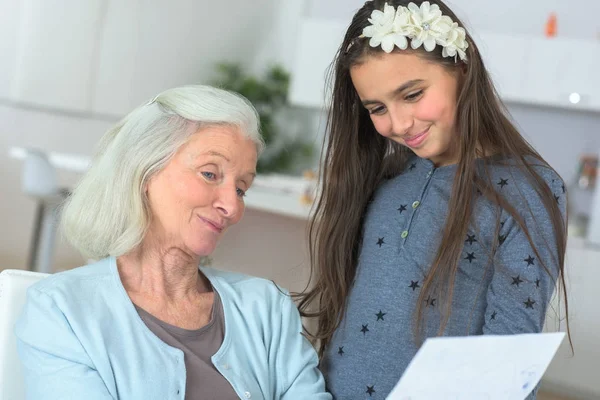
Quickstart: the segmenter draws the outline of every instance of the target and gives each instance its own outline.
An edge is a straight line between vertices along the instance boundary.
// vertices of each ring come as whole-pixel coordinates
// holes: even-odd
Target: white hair
[[[235,93],[204,85],[193,85],[166,90],[147,103],[135,109],[102,137],[91,166],[64,205],[62,212],[62,231],[67,240],[86,257],[98,259],[108,256],[119,256],[127,253],[140,244],[148,228],[150,213],[144,189],[149,179],[164,168],[179,149],[196,132],[205,126],[228,125],[238,127],[241,133],[256,143],[259,155],[265,147],[260,132],[258,114],[250,102],[242,96]]]

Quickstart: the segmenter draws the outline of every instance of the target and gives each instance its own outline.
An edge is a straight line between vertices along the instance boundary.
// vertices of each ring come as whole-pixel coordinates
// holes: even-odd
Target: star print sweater
[[[456,169],[455,165],[437,168],[429,160],[414,158],[402,174],[383,183],[373,197],[366,214],[355,280],[347,301],[347,312],[326,351],[321,365],[329,389],[335,399],[384,399],[394,387],[418,349],[413,332],[414,314],[422,284],[439,246],[444,223],[447,215],[452,183]],[[537,248],[538,254],[551,274],[546,272],[518,224],[505,210],[501,210],[501,226],[498,238],[495,229],[498,208],[482,196],[477,195],[469,231],[466,237],[455,281],[450,318],[443,334],[447,336],[516,334],[541,332],[547,305],[553,293],[558,272],[558,257],[555,232],[541,199],[522,172],[512,163],[492,167],[490,172],[497,189],[521,214]],[[536,170],[551,189],[563,215],[566,211],[566,196],[563,183],[555,172],[548,167],[536,166]],[[426,298],[425,333],[427,337],[436,336],[439,327],[440,311],[436,296]],[[494,239],[498,239],[498,246],[490,264],[488,258]]]

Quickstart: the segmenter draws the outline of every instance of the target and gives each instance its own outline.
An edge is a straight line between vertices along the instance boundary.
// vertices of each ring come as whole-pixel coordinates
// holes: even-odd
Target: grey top
[[[223,341],[225,330],[223,308],[218,293],[214,290],[214,301],[211,319],[207,325],[197,330],[189,330],[180,328],[161,321],[140,307],[136,306],[139,315],[150,330],[159,338],[167,344],[183,351],[186,370],[186,379],[185,400],[191,400],[209,399],[214,400],[230,400],[239,398],[230,384],[218,371],[212,363],[211,358],[219,349]]]
[[[383,183],[376,192],[366,214],[356,276],[347,303],[347,312],[326,351],[322,365],[328,388],[336,399],[384,399],[394,387],[418,349],[413,332],[416,304],[423,281],[439,246],[441,234],[447,213],[452,183],[456,169],[455,165],[437,168],[428,160],[414,157],[402,174]],[[514,164],[509,161],[508,165],[494,165],[490,172],[498,189],[523,217],[545,266],[551,271],[552,277],[544,270],[519,226],[508,213],[477,194],[473,218],[464,246],[455,282],[451,316],[444,332],[446,336],[531,333],[542,331],[547,305],[552,295],[558,268],[555,232],[539,196]],[[566,207],[566,196],[563,183],[551,169],[536,165],[536,169],[550,187],[564,215]],[[434,294],[426,300],[426,337],[436,336],[439,327],[440,307]],[[501,212],[499,246],[490,265],[486,264],[494,241],[497,211]]]

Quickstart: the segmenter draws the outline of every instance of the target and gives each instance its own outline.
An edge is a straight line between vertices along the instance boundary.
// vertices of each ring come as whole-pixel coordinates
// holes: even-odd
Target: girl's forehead
[[[361,63],[350,68],[350,75],[353,83],[359,94],[377,93],[386,92],[397,89],[409,83],[418,81],[423,82],[437,80],[444,68],[413,54],[405,54],[399,53],[393,53],[366,57]]]
[[[350,68],[350,73],[353,79],[358,76],[372,79],[385,77],[386,80],[394,77],[410,79],[420,79],[420,77],[437,72],[436,70],[441,69],[442,67],[423,58],[415,54],[409,53],[394,52],[390,54],[385,53],[367,56],[361,60],[361,62],[355,65]]]

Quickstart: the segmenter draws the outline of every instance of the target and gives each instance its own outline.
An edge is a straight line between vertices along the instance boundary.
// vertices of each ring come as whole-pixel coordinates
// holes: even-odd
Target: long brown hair
[[[319,356],[323,353],[344,316],[346,302],[356,271],[364,217],[369,202],[381,181],[401,173],[406,162],[413,154],[409,149],[385,138],[377,133],[368,113],[362,105],[350,77],[350,68],[363,62],[366,57],[379,54],[383,50],[368,46],[368,39],[359,38],[373,10],[382,10],[386,2],[394,7],[407,5],[408,1],[392,0],[375,0],[366,2],[353,18],[330,70],[330,78],[333,82],[320,179],[323,189],[315,204],[315,211],[309,225],[309,246],[311,269],[309,288],[299,295],[299,308],[303,317],[318,318],[316,331],[308,331],[309,336],[318,343]],[[428,53],[422,49],[408,50],[461,76],[457,101],[456,130],[460,136],[457,144],[458,164],[448,208],[454,211],[447,216],[441,243],[422,288],[415,316],[415,337],[418,341],[423,332],[424,304],[428,293],[436,289],[444,305],[438,335],[443,332],[450,315],[454,281],[471,217],[477,191],[511,215],[525,233],[537,257],[541,259],[523,219],[512,205],[495,190],[486,165],[483,173],[476,173],[475,160],[483,154],[498,154],[515,161],[540,196],[550,216],[556,237],[558,275],[563,289],[565,284],[563,271],[566,245],[566,225],[551,190],[531,165],[532,158],[540,165],[551,168],[547,163],[523,138],[508,117],[508,112],[499,98],[473,39],[467,32],[467,63],[457,62],[452,58],[443,58],[440,48]],[[442,12],[463,27],[462,22],[443,2],[436,0]],[[497,239],[500,227],[500,212],[494,228]],[[565,307],[568,316],[567,293],[563,290]],[[489,250],[492,255],[498,242]],[[423,1],[413,0],[419,7]]]

